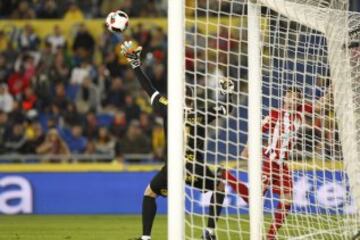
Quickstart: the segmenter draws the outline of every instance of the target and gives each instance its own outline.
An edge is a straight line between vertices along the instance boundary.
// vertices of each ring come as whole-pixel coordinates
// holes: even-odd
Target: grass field
[[[67,216],[60,215],[58,216],[0,216],[0,239],[3,240],[125,240],[140,236],[141,232],[141,220],[140,216],[127,216],[121,215],[117,216],[113,215]],[[153,239],[166,240],[166,216],[158,216],[154,226]]]
[[[74,216],[70,215],[48,216],[24,216],[0,216],[0,240],[126,240],[140,236],[141,230],[141,218],[137,215],[96,215]],[[311,233],[310,229],[312,228],[323,232],[320,236],[312,236],[312,239],[344,239],[335,236],[331,229],[338,229],[341,219],[330,217],[327,222],[317,220],[312,217],[296,215],[297,217],[290,216],[287,220],[287,225],[281,230],[279,239],[289,239],[289,236],[297,236]],[[219,229],[231,229],[231,231],[218,231],[219,240],[231,239],[240,240],[245,240],[249,238],[246,233],[239,236],[239,232],[248,232],[248,216],[242,214],[240,219],[230,218],[226,221],[219,221]],[[156,218],[153,232],[152,239],[157,240],[167,240],[167,224],[166,217],[161,215]],[[201,235],[202,223],[201,218],[193,218],[193,224],[200,227],[188,232],[188,236],[194,236],[188,239],[198,239]],[[269,222],[270,218],[265,216],[265,222]]]

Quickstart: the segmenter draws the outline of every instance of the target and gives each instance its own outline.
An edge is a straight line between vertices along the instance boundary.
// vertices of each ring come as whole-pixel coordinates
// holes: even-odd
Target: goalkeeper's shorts
[[[215,181],[215,177],[214,173],[210,169],[210,168],[202,163],[196,162],[186,162],[186,177],[185,181],[188,185],[196,188],[204,192],[210,191],[214,191],[216,187]],[[167,165],[164,165],[161,169],[153,178],[150,183],[150,187],[153,192],[160,196],[167,197]]]
[[[150,183],[150,187],[153,192],[160,196],[166,197],[167,195],[167,165],[165,164],[161,169],[152,179]]]

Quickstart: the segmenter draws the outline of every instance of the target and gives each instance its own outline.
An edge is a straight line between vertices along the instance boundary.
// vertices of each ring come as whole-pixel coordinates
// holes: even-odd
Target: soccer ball
[[[128,15],[124,12],[120,10],[117,10],[117,11],[109,13],[106,19],[105,24],[109,31],[116,33],[120,33],[124,31],[125,31],[128,26],[129,19]]]

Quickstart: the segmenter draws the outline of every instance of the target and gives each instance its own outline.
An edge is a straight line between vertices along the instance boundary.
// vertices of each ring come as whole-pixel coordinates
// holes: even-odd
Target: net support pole
[[[249,103],[249,112],[248,139],[249,157],[248,161],[249,181],[250,233],[250,240],[261,240],[262,218],[263,211],[261,174],[262,159],[261,148],[262,142],[261,119],[262,104],[261,89],[261,67],[260,50],[261,46],[260,35],[260,9],[256,2],[256,1],[249,0],[248,7],[248,66]]]
[[[184,240],[184,199],[183,154],[183,126],[184,72],[184,0],[170,1],[168,7],[168,94],[168,99],[169,103],[168,110],[168,160],[168,239],[177,240]]]

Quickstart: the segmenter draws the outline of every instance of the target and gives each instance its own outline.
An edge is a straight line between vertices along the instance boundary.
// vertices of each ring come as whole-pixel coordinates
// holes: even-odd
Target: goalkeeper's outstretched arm
[[[153,105],[162,115],[166,115],[168,102],[166,97],[161,95],[153,85],[149,77],[145,74],[141,68],[141,63],[140,56],[142,49],[139,45],[136,49],[131,41],[126,41],[121,47],[121,52],[127,59],[129,63],[133,69],[138,80],[143,88],[150,98],[151,105]]]

